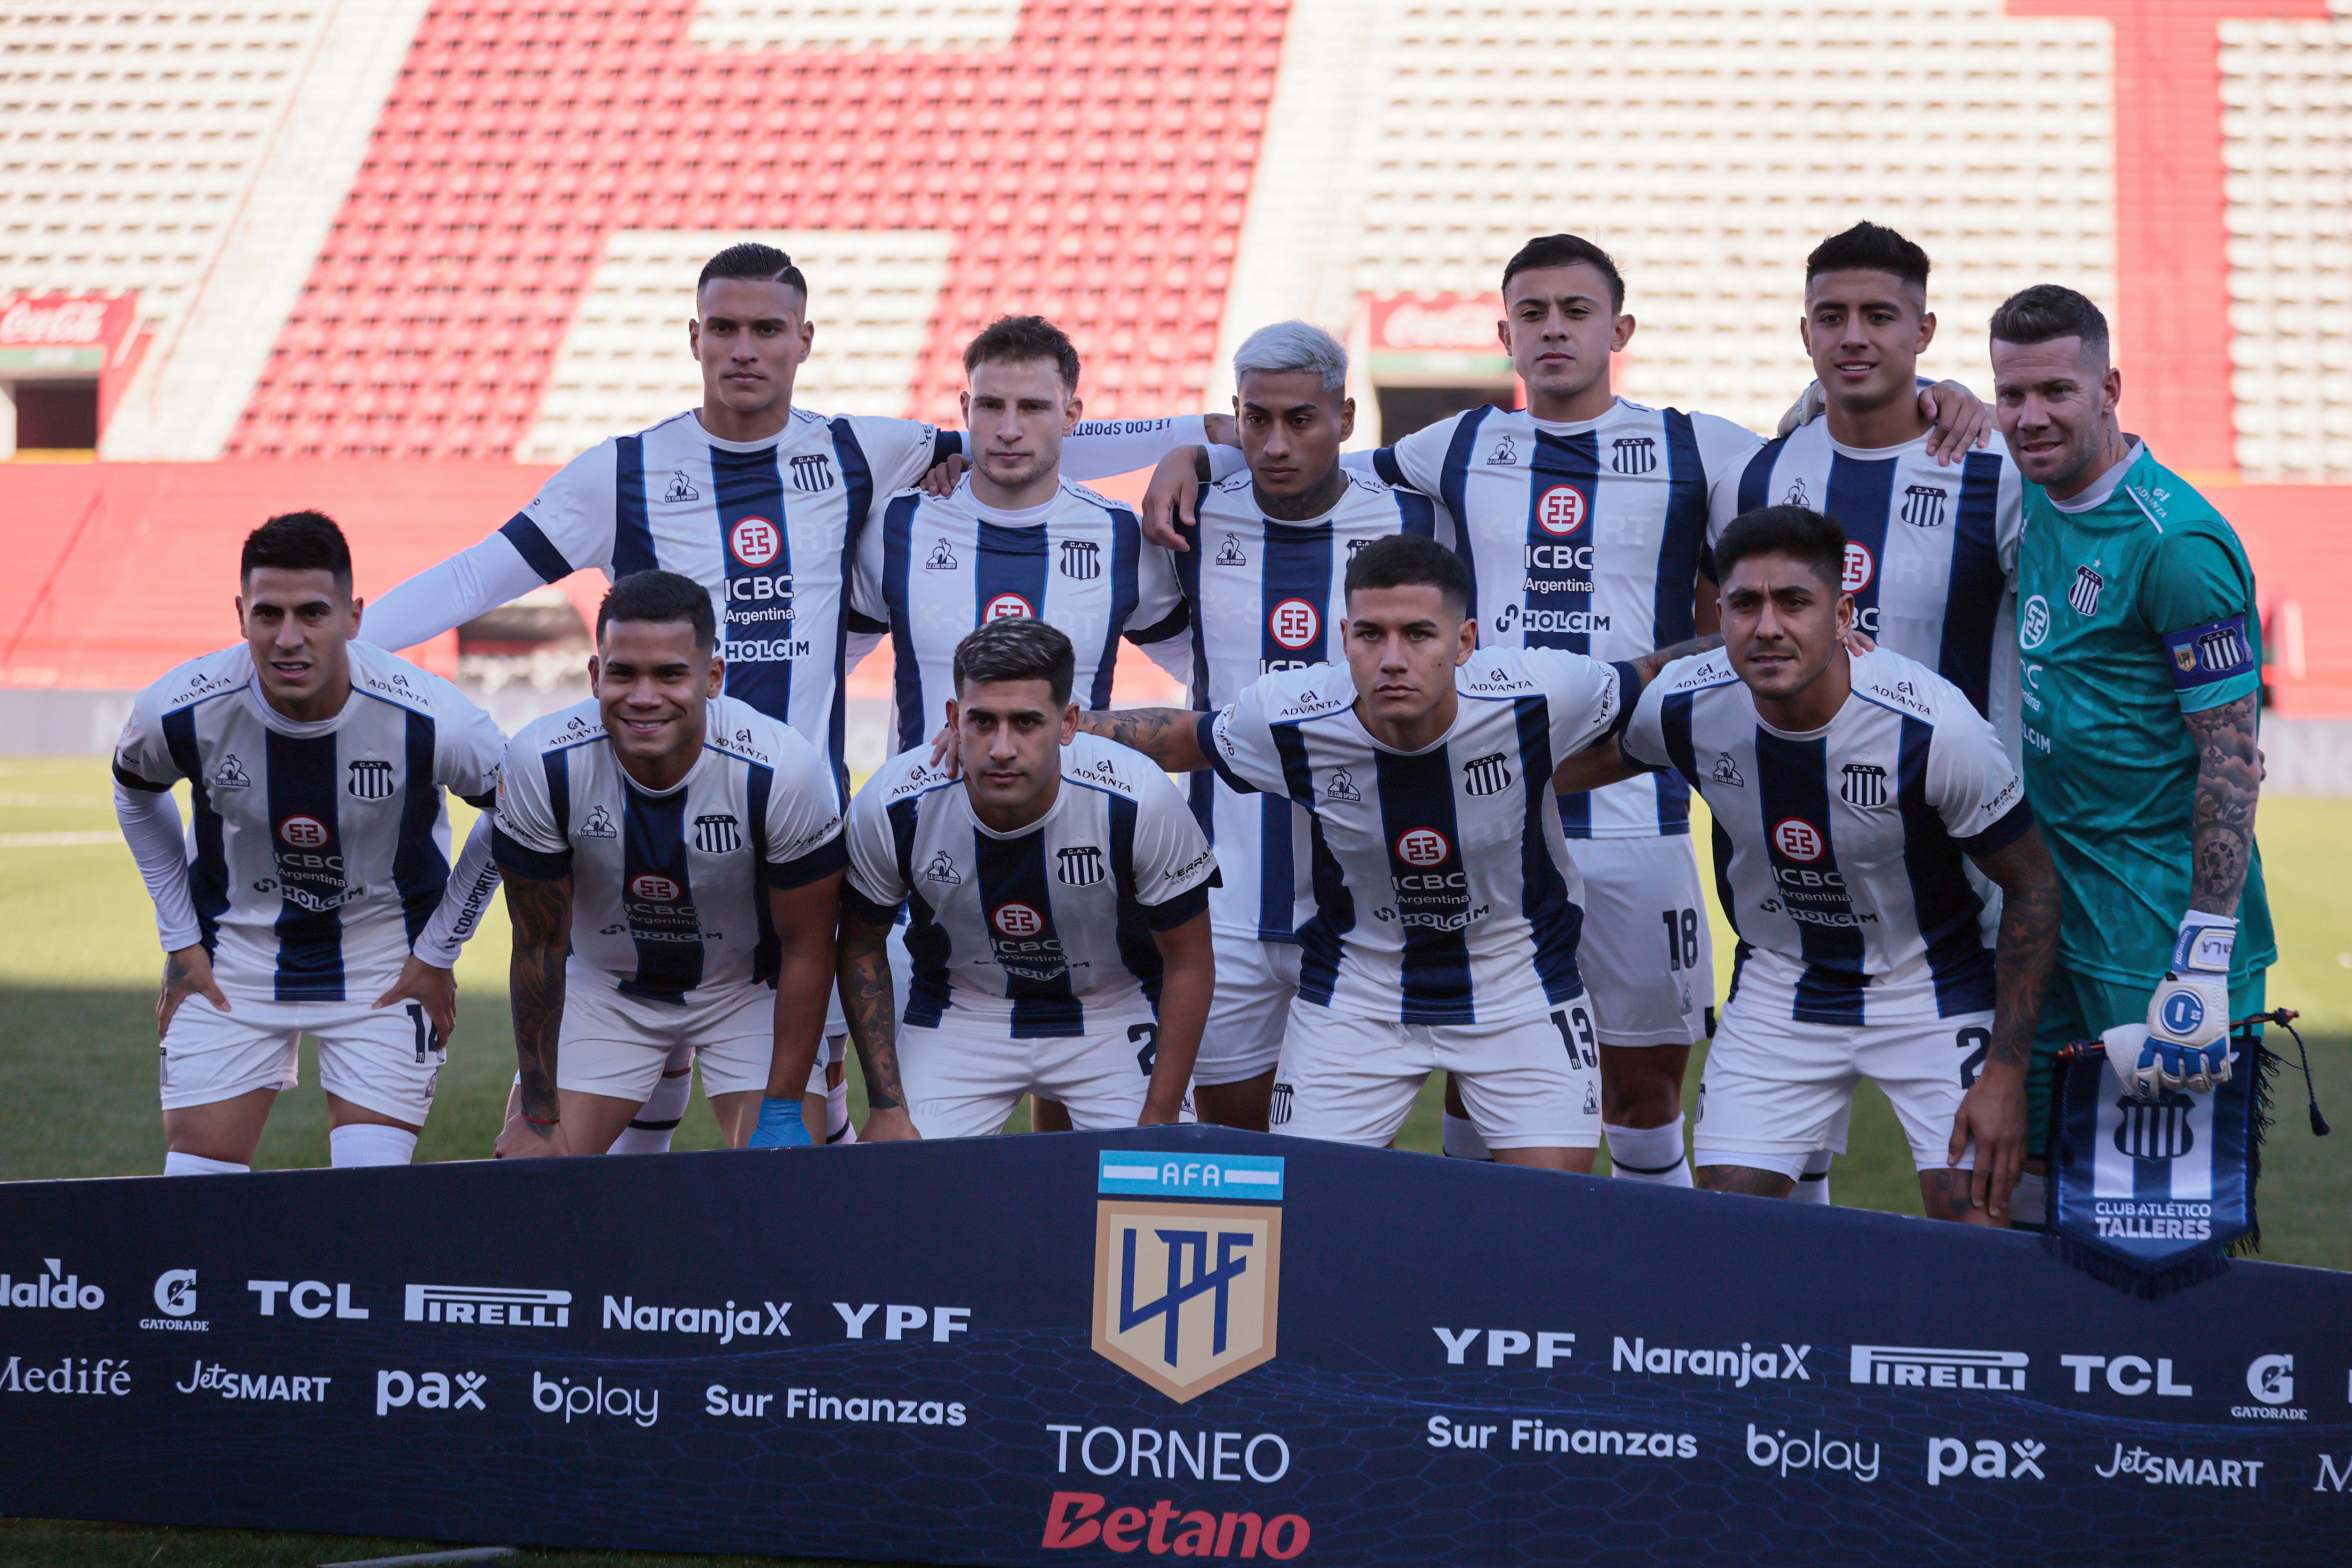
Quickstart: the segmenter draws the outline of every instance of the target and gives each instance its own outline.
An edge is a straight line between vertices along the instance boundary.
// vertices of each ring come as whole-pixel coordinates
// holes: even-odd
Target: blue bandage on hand
[[[752,1149],[796,1148],[814,1146],[803,1115],[800,1098],[766,1096],[762,1099],[759,1118],[749,1145]]]

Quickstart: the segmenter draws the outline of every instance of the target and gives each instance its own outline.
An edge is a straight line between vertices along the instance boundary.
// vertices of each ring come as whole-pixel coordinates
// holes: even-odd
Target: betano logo
[[[1281,1237],[1282,1161],[1279,1157],[1187,1155],[1144,1152],[1103,1152],[1099,1163],[1098,1193],[1108,1195],[1097,1205],[1093,1350],[1181,1405],[1272,1359],[1276,1352]],[[1185,1197],[1207,1195],[1262,1201],[1240,1204],[1171,1203],[1143,1194]]]

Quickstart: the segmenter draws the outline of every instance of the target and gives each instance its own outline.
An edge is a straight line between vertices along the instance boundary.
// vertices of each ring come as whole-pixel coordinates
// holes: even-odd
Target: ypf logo
[[[777,559],[782,550],[782,533],[769,519],[749,515],[734,524],[730,533],[730,548],[740,563],[747,566],[764,567]]]
[[[329,836],[327,827],[315,817],[296,814],[285,819],[278,826],[278,837],[289,847],[305,849],[321,847],[327,844]]]
[[[999,932],[1008,938],[1024,939],[1036,937],[1043,930],[1043,919],[1036,910],[1027,904],[1015,901],[999,906],[992,914],[992,922]]]
[[[1809,862],[1819,859],[1824,852],[1823,837],[1814,826],[1801,819],[1792,817],[1781,820],[1773,830],[1774,843],[1783,857],[1792,860]]]
[[[1276,1353],[1281,1246],[1282,1171],[1276,1158],[1213,1156],[1173,1162],[1156,1152],[1101,1152],[1095,1259],[1092,1349],[1177,1403],[1185,1403],[1272,1359]],[[1174,1203],[1142,1194],[1205,1193],[1246,1202],[1214,1204]]]
[[[1269,632],[1274,640],[1283,647],[1295,650],[1307,647],[1317,639],[1320,631],[1320,617],[1316,606],[1302,599],[1291,598],[1277,604],[1269,615]]]
[[[1035,618],[1033,607],[1025,598],[1016,593],[1006,592],[998,595],[989,601],[983,611],[982,618],[983,622],[1004,618]]]
[[[1563,484],[1552,487],[1538,499],[1536,510],[1537,521],[1547,532],[1559,536],[1571,534],[1583,525],[1588,507],[1583,494],[1573,486]]]
[[[1859,593],[1870,583],[1874,573],[1874,560],[1869,549],[1858,542],[1849,541],[1845,545],[1842,581],[1842,590],[1849,594]]]
[[[1451,852],[1450,846],[1445,837],[1434,829],[1419,827],[1410,829],[1399,836],[1395,843],[1395,852],[1398,858],[1409,865],[1424,868],[1436,866],[1447,859]]]
[[[667,903],[677,901],[681,891],[679,884],[672,879],[654,873],[643,873],[630,879],[629,888],[633,897],[643,901]]]

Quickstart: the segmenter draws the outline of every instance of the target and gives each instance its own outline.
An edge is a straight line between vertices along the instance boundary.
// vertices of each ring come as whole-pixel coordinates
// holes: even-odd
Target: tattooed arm
[[[520,1115],[500,1137],[498,1152],[502,1158],[559,1155],[567,1152],[562,1132],[556,1079],[559,1038],[564,1003],[564,964],[568,954],[572,900],[572,880],[569,874],[546,881],[510,875],[504,883],[512,936],[510,968],[510,1003],[520,1080],[518,1092]]]
[[[2255,818],[2261,773],[2256,746],[2257,694],[2251,694],[2233,701],[2182,716],[2198,751],[2199,767],[2191,827],[2192,879],[2189,906],[2192,910],[2235,918],[2253,852]]]
[[[2037,826],[2030,826],[2004,846],[1969,858],[2003,892],[1996,955],[1997,984],[1994,1017],[1981,1068],[1956,1115],[1948,1160],[1957,1166],[1973,1138],[1977,1151],[1967,1193],[1967,1208],[2005,1224],[2010,1199],[2024,1166],[2027,1132],[2025,1081],[2034,1031],[2055,963],[2060,927],[2060,893],[2054,867]]]
[[[1212,764],[1199,744],[1199,723],[1206,715],[1192,710],[1160,708],[1141,708],[1078,712],[1077,721],[1080,730],[1110,740],[1142,752],[1169,773],[1186,773],[1208,769]]]
[[[849,1033],[858,1053],[867,1091],[868,1119],[859,1136],[866,1142],[907,1141],[919,1138],[907,1110],[896,1046],[898,1017],[887,944],[890,924],[869,922],[845,908],[837,939],[837,972],[839,990]]]

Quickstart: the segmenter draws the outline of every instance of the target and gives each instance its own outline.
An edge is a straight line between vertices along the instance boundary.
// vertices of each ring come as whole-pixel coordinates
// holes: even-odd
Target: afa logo
[[[1276,1352],[1280,1278],[1283,1161],[1278,1157],[1101,1152],[1091,1345],[1095,1352],[1181,1405],[1271,1360]],[[1168,1200],[1201,1197],[1226,1198],[1222,1204]]]

